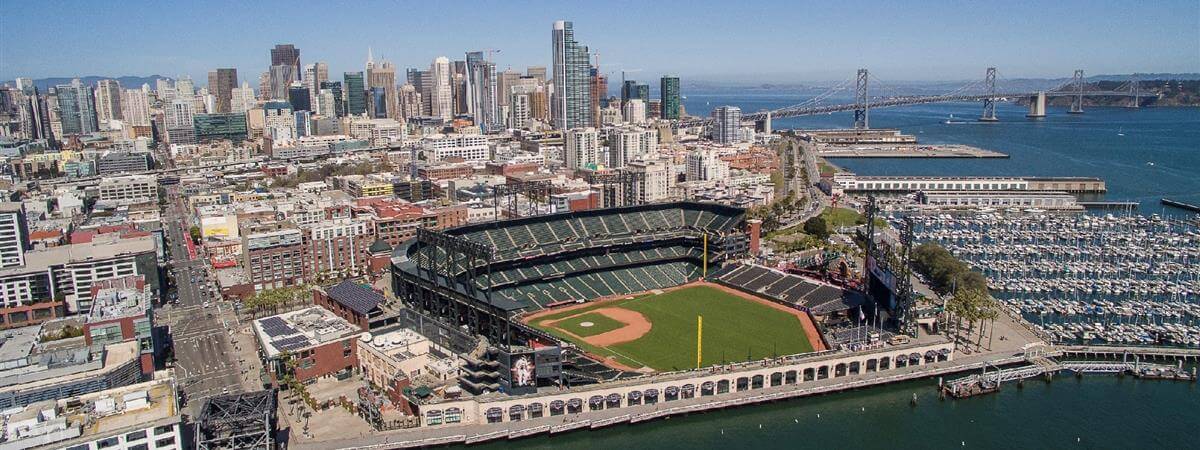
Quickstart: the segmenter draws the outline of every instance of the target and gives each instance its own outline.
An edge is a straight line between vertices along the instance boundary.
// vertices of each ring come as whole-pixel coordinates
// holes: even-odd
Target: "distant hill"
[[[90,76],[78,77],[84,84],[91,85],[96,85],[98,81],[106,79],[114,79],[120,82],[121,86],[127,88],[134,88],[139,87],[144,84],[148,84],[153,88],[157,79],[171,79],[168,77],[157,75],[143,76],[122,76],[118,77]],[[41,92],[45,92],[49,87],[62,84],[69,84],[76,77],[52,77],[33,80],[34,84]],[[11,80],[7,82],[12,86],[16,82]]]

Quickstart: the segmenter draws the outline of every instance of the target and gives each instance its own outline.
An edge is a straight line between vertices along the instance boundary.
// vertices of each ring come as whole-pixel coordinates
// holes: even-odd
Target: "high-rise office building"
[[[398,103],[400,111],[400,117],[397,119],[406,120],[413,117],[418,117],[422,115],[422,98],[420,93],[416,87],[410,83],[406,83],[399,88],[398,95]]]
[[[680,109],[681,99],[679,87],[679,78],[674,76],[663,76],[660,80],[660,114],[662,119],[675,120],[680,118]]]
[[[366,113],[366,95],[363,74],[363,72],[344,72],[344,78],[345,102],[347,115],[361,115]]]
[[[191,97],[195,95],[195,88],[194,81],[189,77],[185,76],[180,78],[175,81],[175,89],[177,97]]]
[[[741,109],[735,106],[721,106],[716,108],[712,111],[711,116],[715,122],[712,134],[712,139],[716,142],[723,144],[730,144],[738,142],[738,130],[740,126],[741,118]]]
[[[474,118],[476,123],[485,132],[496,130],[503,127],[500,118],[499,105],[497,97],[497,82],[495,64],[484,59],[484,52],[468,52],[466,62],[468,78],[467,87],[468,111]]]
[[[221,140],[227,140],[235,143],[239,143],[248,137],[248,129],[245,113],[214,113],[212,114],[198,114],[194,116],[195,139],[199,144]]]
[[[218,68],[208,73],[208,92],[215,97],[215,113],[229,113],[232,109],[232,90],[238,87],[237,70],[234,68]]]
[[[317,62],[305,66],[304,74],[302,78],[302,83],[310,92],[310,98],[316,99],[321,88],[321,84],[329,80],[328,75],[328,65],[323,62]]]
[[[75,79],[69,84],[55,86],[58,110],[58,118],[61,123],[61,132],[55,134],[60,138],[67,135],[92,133],[98,130],[93,91],[78,79]]]
[[[368,98],[370,101],[368,107],[370,112],[369,116],[373,118],[388,118],[387,103],[387,90],[382,87],[371,87],[369,90],[369,94]]]
[[[501,107],[509,106],[509,97],[512,92],[512,87],[519,83],[521,76],[520,72],[510,70],[506,70],[498,73],[497,90],[497,101]]]
[[[127,89],[122,91],[121,105],[122,117],[125,123],[130,126],[149,126],[151,122],[150,106],[148,94],[143,89]]]
[[[121,89],[119,81],[108,79],[98,81],[95,91],[95,97],[97,121],[103,128],[107,128],[111,121],[122,119],[121,102]]]
[[[547,68],[543,66],[529,66],[526,70],[526,76],[532,77],[537,80],[539,84],[545,84],[547,80]]]
[[[254,107],[257,101],[253,88],[249,86],[248,82],[243,82],[241,87],[232,89],[231,93],[230,112],[235,113],[245,113]]]
[[[342,82],[328,81],[320,83],[320,89],[323,91],[328,90],[332,95],[333,108],[331,112],[321,111],[321,114],[330,117],[342,117],[346,115],[345,105],[343,99],[343,91]]]
[[[432,78],[432,82],[430,103],[432,116],[448,120],[453,118],[453,107],[451,81],[451,74],[450,61],[445,57],[438,57],[432,62],[430,71]]]
[[[195,133],[194,122],[195,112],[194,103],[191,99],[185,98],[177,98],[165,107],[165,121],[168,140],[171,144],[180,144],[182,145],[195,143]]]
[[[291,44],[279,44],[270,50],[271,60],[271,65],[268,73],[271,99],[287,99],[289,89],[293,82],[300,81],[302,68],[300,64],[300,51]]]
[[[396,87],[397,83],[395,65],[387,61],[375,62],[369,51],[366,67],[367,81],[367,90],[382,89],[381,104],[371,106],[376,110],[384,111],[384,115],[379,117],[398,117],[398,109]]]
[[[287,65],[272,65],[269,73],[270,85],[270,99],[286,99],[288,94],[288,90],[292,84],[298,80],[297,74],[293,66]]]
[[[270,50],[271,62],[271,66],[282,65],[287,65],[294,68],[294,73],[300,73],[301,69],[300,58],[300,50],[292,44],[279,44]]]
[[[622,83],[621,92],[621,97],[622,105],[632,99],[641,99],[644,105],[649,103],[649,86],[645,84],[641,84],[634,80],[626,80]]]
[[[294,83],[289,89],[287,98],[292,107],[293,111],[312,111],[312,99],[309,95],[309,89],[298,83]]]
[[[572,22],[556,21],[552,30],[554,93],[551,109],[555,128],[566,129],[592,126],[590,91],[590,57],[587,47],[575,42]]]

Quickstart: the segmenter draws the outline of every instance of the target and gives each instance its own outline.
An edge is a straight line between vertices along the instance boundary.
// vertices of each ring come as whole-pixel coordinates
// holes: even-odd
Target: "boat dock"
[[[1025,379],[1043,376],[1049,381],[1055,373],[1067,371],[1080,376],[1086,373],[1129,375],[1139,378],[1188,381],[1195,382],[1197,377],[1196,368],[1192,368],[1190,372],[1183,368],[1183,361],[1179,360],[1177,366],[1143,363],[1139,359],[1118,361],[1058,361],[1045,357],[1028,358],[1029,364],[1017,367],[1003,368],[992,366],[995,370],[990,371],[985,367],[981,373],[958,379],[940,385],[941,393],[956,398],[965,398],[988,393],[998,392],[1004,383],[1013,382],[1021,383]]]
[[[1166,198],[1161,199],[1161,204],[1189,211],[1194,212],[1200,213],[1200,206],[1168,199]]]
[[[1127,201],[1080,201],[1076,204],[1087,209],[1116,210],[1130,210],[1137,209],[1140,204],[1139,202]]]

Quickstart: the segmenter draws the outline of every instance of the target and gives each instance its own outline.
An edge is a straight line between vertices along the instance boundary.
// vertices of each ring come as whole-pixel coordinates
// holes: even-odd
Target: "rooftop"
[[[254,327],[256,335],[268,357],[275,357],[284,351],[295,352],[311,348],[330,342],[337,341],[360,334],[360,329],[322,307],[316,306],[255,320]]]
[[[22,410],[6,417],[7,426],[4,431],[7,444],[16,444],[16,448],[60,448],[147,428],[178,423],[181,416],[172,379],[167,379],[126,386],[62,400],[41,402],[29,405]]]
[[[94,236],[91,241],[36,250],[26,253],[26,265],[22,267],[13,267],[0,270],[0,277],[33,272],[44,272],[54,265],[94,260],[103,260],[155,251],[156,246],[155,237],[147,235],[124,238],[114,233]]]
[[[365,315],[376,308],[386,299],[383,296],[374,290],[357,283],[347,280],[326,289],[326,292],[330,298],[337,302],[361,315]]]

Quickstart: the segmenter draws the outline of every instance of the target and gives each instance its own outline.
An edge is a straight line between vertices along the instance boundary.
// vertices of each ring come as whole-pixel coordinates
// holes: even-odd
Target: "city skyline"
[[[528,66],[551,66],[550,29],[555,20],[570,20],[611,81],[627,69],[632,79],[653,80],[666,73],[692,80],[743,82],[811,82],[843,79],[857,67],[867,67],[887,80],[944,81],[975,78],[981,67],[996,66],[1004,78],[1062,78],[1079,66],[1091,74],[1146,72],[1200,72],[1200,31],[1192,20],[1198,7],[1183,1],[1164,4],[1153,14],[1111,14],[1120,5],[1068,2],[1048,6],[1028,4],[935,6],[878,4],[851,8],[772,4],[730,11],[714,11],[714,4],[613,4],[597,10],[535,2],[474,5],[379,4],[320,16],[324,22],[305,27],[307,10],[269,3],[237,6],[225,14],[208,14],[222,8],[221,4],[173,5],[172,15],[186,19],[147,22],[135,27],[108,27],[139,6],[122,4],[122,9],[87,3],[53,9],[64,20],[76,19],[82,26],[51,30],[34,26],[37,21],[12,21],[11,17],[33,17],[50,12],[43,5],[11,4],[0,53],[0,79],[88,76],[186,76],[202,81],[215,68],[236,68],[242,80],[253,82],[270,66],[269,50],[276,44],[290,43],[300,49],[302,62],[327,61],[331,73],[364,70],[368,50],[401,68],[424,67],[438,55],[461,61],[467,52],[495,49],[496,70],[522,70]],[[454,19],[455,26],[445,33],[428,18],[440,15]],[[108,46],[87,46],[78,42],[108,42]],[[231,36],[223,30],[256,30]],[[873,14],[859,14],[860,8],[871,8]],[[751,22],[758,30],[744,29]]]

